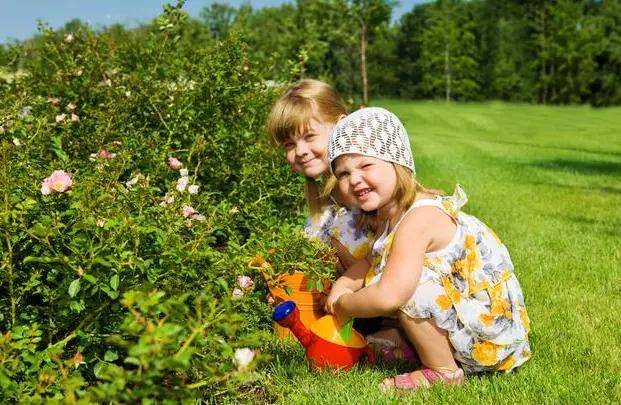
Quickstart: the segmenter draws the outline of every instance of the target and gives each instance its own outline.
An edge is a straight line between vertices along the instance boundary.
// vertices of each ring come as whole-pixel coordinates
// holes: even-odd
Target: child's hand
[[[354,291],[348,288],[342,288],[338,289],[333,289],[328,297],[324,306],[324,310],[328,313],[335,314],[335,305],[338,300],[342,295],[347,294],[354,293]]]

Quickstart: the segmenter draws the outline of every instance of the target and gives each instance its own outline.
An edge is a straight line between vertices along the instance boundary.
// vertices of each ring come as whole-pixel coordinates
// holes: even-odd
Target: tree
[[[202,21],[216,40],[221,40],[226,37],[238,14],[238,10],[236,8],[224,3],[215,2],[205,7],[199,14]]]
[[[601,27],[603,40],[601,49],[595,57],[596,68],[595,77],[590,87],[590,102],[597,106],[621,104],[621,0],[605,0],[602,1],[597,14],[597,18]]]
[[[446,100],[476,98],[480,86],[476,81],[477,64],[472,21],[463,11],[463,3],[458,0],[440,0],[427,9],[427,17],[426,26],[422,33],[419,65],[422,72],[421,89],[426,96],[437,97],[442,93]]]

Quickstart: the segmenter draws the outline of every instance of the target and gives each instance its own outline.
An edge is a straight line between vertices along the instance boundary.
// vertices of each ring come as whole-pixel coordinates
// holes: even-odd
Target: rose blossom
[[[189,173],[188,169],[181,169],[180,172],[180,176],[185,177],[186,177],[190,174]]]
[[[234,362],[238,367],[238,369],[242,370],[246,369],[249,364],[251,363],[255,356],[255,352],[248,348],[240,348],[235,350],[234,358]]]
[[[174,170],[177,170],[182,168],[183,166],[182,162],[176,158],[174,157],[169,157],[168,160],[169,167]]]
[[[182,208],[183,216],[187,218],[188,217],[190,217],[198,213],[194,208],[188,205],[184,205]]]
[[[77,105],[73,103],[68,103],[70,104],[67,104],[66,108],[69,110],[75,110],[77,107]]]
[[[243,290],[239,289],[240,288],[235,288],[232,292],[232,298],[235,300],[240,299],[244,294]]]
[[[53,191],[60,193],[62,193],[70,189],[73,183],[71,177],[71,175],[63,170],[55,170],[51,175],[43,180],[41,187],[41,193],[44,195],[49,195]]]
[[[64,121],[66,117],[66,114],[62,113],[55,116],[55,121],[58,123]]]
[[[47,101],[52,104],[52,105],[57,107],[58,106],[60,105],[60,99],[59,99],[55,97],[50,97],[52,96],[48,97]]]
[[[104,159],[112,159],[116,157],[116,154],[114,153],[109,152],[107,149],[101,149],[97,152],[96,156],[99,158]]]
[[[179,178],[177,182],[176,187],[177,191],[182,192],[185,190],[188,184],[189,180],[187,176],[182,176],[184,177]]]
[[[198,194],[199,190],[199,186],[197,185],[190,185],[188,188],[188,193],[191,194]]]
[[[253,280],[250,277],[246,276],[238,276],[237,279],[237,285],[243,289],[247,289],[253,286],[254,284]]]
[[[80,120],[78,115],[74,113],[71,113],[71,121],[74,122],[78,122]]]

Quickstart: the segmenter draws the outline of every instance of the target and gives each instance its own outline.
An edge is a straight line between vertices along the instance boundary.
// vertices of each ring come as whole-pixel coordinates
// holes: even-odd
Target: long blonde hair
[[[297,82],[282,95],[273,106],[267,120],[267,131],[273,144],[280,146],[290,138],[299,136],[302,132],[307,130],[311,120],[314,117],[325,123],[336,123],[342,115],[347,115],[347,109],[333,88],[327,83],[311,79],[305,79]],[[328,202],[329,195],[321,194],[317,180],[306,176],[305,194],[311,216],[315,220],[321,211],[321,207]]]

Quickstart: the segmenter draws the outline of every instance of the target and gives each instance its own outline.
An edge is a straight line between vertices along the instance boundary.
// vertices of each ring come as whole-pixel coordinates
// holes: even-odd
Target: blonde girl
[[[339,122],[334,129],[328,148],[329,160],[337,180],[336,189],[364,213],[367,221],[375,226],[377,236],[372,248],[372,260],[370,268],[361,262],[350,268],[335,283],[326,303],[326,310],[342,317],[395,316],[415,347],[423,366],[420,370],[387,379],[380,385],[384,389],[417,389],[438,382],[454,385],[463,384],[464,372],[500,371],[509,372],[531,357],[528,339],[529,322],[520,285],[515,275],[508,251],[491,229],[461,210],[468,198],[458,185],[453,196],[439,196],[420,187],[414,179],[414,162],[405,128],[394,114],[379,108],[367,108],[355,112]]]
[[[359,214],[346,208],[352,204],[336,192],[322,197],[320,191],[320,181],[329,181],[332,177],[329,169],[327,157],[327,146],[329,137],[337,121],[347,114],[347,109],[331,86],[318,80],[305,79],[298,82],[286,91],[274,104],[268,118],[267,129],[272,141],[284,149],[287,161],[293,170],[305,177],[305,192],[310,214],[304,229],[309,238],[316,238],[330,245],[336,249],[341,269],[349,267],[358,259],[362,259],[370,253],[370,243],[368,232],[356,226]]]

